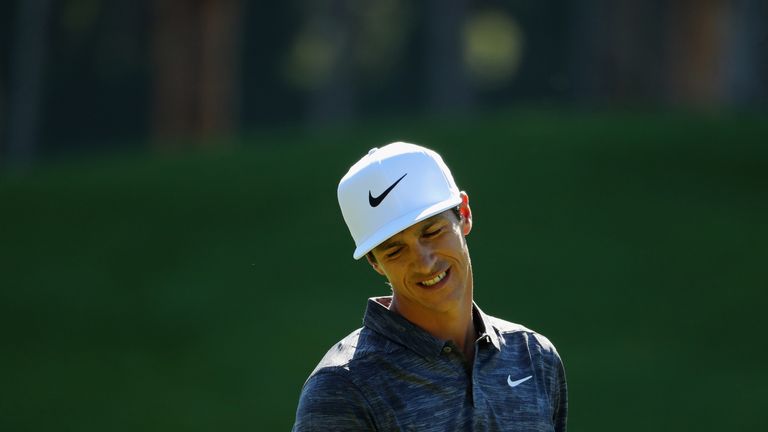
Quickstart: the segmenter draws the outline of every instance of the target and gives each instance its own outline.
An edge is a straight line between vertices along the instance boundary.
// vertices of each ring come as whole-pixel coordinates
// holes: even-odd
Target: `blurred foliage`
[[[135,154],[60,162],[0,179],[0,430],[154,431],[167,430],[285,430],[290,428],[301,385],[328,347],[360,325],[366,297],[388,293],[383,281],[363,263],[351,260],[353,245],[338,211],[335,188],[347,168],[371,147],[399,139],[420,143],[440,151],[461,187],[469,192],[476,225],[469,239],[476,279],[476,300],[486,312],[529,326],[553,339],[564,359],[570,386],[570,426],[573,431],[654,430],[742,431],[766,429],[763,389],[768,382],[762,312],[766,299],[768,148],[768,124],[759,116],[720,116],[673,114],[584,114],[515,111],[450,122],[413,120],[372,122],[347,128],[255,132],[238,145],[168,157]]]
[[[479,82],[480,87],[498,88],[512,80],[520,65],[524,43],[520,27],[512,18],[502,12],[489,10],[475,13],[467,22],[463,29],[464,37],[464,61],[473,79]]]

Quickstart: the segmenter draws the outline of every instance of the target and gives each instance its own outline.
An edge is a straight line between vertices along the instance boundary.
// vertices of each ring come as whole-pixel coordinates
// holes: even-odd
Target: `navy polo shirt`
[[[470,369],[465,363],[464,356],[452,342],[438,339],[387,308],[380,301],[388,302],[387,298],[373,298],[368,301],[363,327],[355,331],[331,348],[306,381],[302,390],[293,431],[513,431],[566,431],[567,401],[566,381],[562,362],[555,348],[548,339],[522,326],[486,315],[473,304],[473,317],[478,334],[475,344],[475,359]]]

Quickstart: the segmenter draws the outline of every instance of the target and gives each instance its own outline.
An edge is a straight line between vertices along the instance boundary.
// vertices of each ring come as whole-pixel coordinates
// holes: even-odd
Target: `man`
[[[338,197],[342,213],[356,245],[354,259],[365,256],[374,270],[388,279],[393,296],[368,299],[363,326],[332,347],[306,381],[299,402],[293,431],[395,431],[566,431],[567,393],[563,366],[555,347],[544,337],[524,327],[486,315],[473,302],[473,274],[466,238],[472,227],[472,215],[467,194],[458,190],[450,171],[436,152],[416,145],[398,142],[373,150],[351,167],[338,186]]]

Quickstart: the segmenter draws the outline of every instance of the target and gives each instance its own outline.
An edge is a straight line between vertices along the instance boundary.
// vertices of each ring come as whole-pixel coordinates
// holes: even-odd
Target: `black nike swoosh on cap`
[[[377,207],[392,190],[407,174],[407,172],[385,190],[382,194],[377,197],[373,197],[369,189],[369,203],[371,207]]]

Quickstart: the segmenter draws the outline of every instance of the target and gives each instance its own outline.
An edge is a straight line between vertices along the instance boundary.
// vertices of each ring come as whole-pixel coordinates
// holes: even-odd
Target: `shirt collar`
[[[414,351],[424,357],[431,358],[439,356],[447,341],[436,338],[421,328],[410,322],[400,315],[389,310],[388,307],[392,296],[369,298],[364,319],[364,325],[389,339]],[[498,350],[500,349],[498,336],[492,326],[490,319],[473,302],[473,317],[478,335],[478,339],[491,344]]]
[[[473,302],[473,317],[478,335],[478,339],[484,339],[485,342],[490,342],[496,350],[500,350],[500,343],[498,334],[496,330],[493,326],[489,316],[487,315]]]

